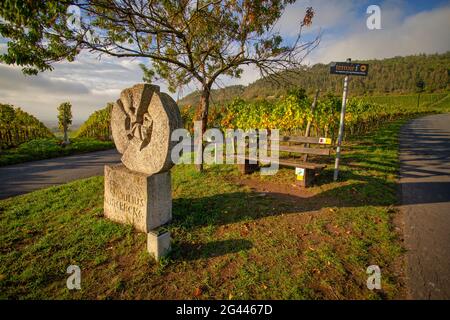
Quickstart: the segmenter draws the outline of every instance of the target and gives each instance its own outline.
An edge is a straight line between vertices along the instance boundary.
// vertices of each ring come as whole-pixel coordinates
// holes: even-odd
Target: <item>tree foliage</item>
[[[76,41],[67,43],[63,40],[70,36],[70,30],[67,28],[66,23],[68,16],[66,12],[68,4],[68,1],[41,1],[3,0],[0,9],[0,17],[4,20],[0,22],[0,34],[4,37],[11,40],[8,43],[8,51],[0,56],[0,61],[9,64],[16,64],[23,67],[24,74],[37,74],[38,72],[52,69],[51,63],[65,59],[73,61],[78,52]]]
[[[119,57],[145,57],[151,59],[152,68],[143,67],[147,80],[157,76],[168,81],[169,88],[173,90],[196,79],[204,89],[210,88],[219,75],[238,77],[242,74],[242,65],[254,64],[266,75],[298,65],[306,52],[315,45],[315,41],[305,43],[300,41],[300,31],[302,27],[310,25],[314,14],[313,8],[308,8],[305,17],[299,23],[299,36],[291,43],[284,42],[279,33],[273,31],[273,26],[281,16],[287,4],[293,3],[293,0],[237,1],[206,1],[168,0],[162,1],[128,0],[116,1],[102,0],[80,1],[37,1],[5,0],[0,10],[0,15],[4,20],[0,26],[0,34],[9,39],[7,52],[0,57],[3,62],[20,64],[28,74],[51,69],[53,62],[63,59],[73,60],[83,48]],[[74,3],[80,10],[80,23],[67,23],[77,19],[66,10]]]
[[[64,144],[65,144],[69,143],[68,132],[68,128],[72,123],[72,117],[71,106],[70,102],[64,102],[57,108],[58,112],[58,125],[61,130],[62,130],[64,137]]]
[[[71,107],[72,107],[70,102],[64,102],[57,108],[58,112],[58,125],[61,130],[66,130],[72,123],[72,116]]]

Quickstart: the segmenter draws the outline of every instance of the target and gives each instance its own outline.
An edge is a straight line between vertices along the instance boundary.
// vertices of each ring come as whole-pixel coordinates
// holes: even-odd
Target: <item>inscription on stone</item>
[[[171,220],[171,206],[170,173],[166,172],[152,175],[144,175],[127,169],[123,164],[113,166],[105,165],[105,193],[104,206],[105,216],[110,219],[117,222],[133,225],[139,231],[146,232]]]
[[[146,208],[145,205],[145,198],[139,198],[134,195],[122,191],[115,181],[110,180],[106,187],[109,188],[109,192],[107,197],[105,197],[105,201],[106,205],[112,207],[113,210],[123,211],[124,220],[129,220],[125,223],[136,224],[145,224],[145,218],[143,214]]]

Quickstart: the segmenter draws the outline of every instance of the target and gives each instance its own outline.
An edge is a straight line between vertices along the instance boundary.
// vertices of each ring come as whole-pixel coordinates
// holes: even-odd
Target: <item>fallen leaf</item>
[[[194,291],[194,296],[197,297],[201,296],[202,292],[201,288],[196,288]]]

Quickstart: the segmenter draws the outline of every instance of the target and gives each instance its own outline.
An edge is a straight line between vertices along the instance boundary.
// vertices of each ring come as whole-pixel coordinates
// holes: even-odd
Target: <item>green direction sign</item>
[[[358,63],[342,62],[332,62],[330,65],[330,73],[333,74],[347,75],[366,76],[368,75],[368,71],[369,65],[367,64]]]

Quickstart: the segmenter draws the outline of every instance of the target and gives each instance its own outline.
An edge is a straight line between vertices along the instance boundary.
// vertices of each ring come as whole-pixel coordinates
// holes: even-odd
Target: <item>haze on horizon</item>
[[[309,65],[320,62],[342,61],[349,57],[353,59],[377,59],[425,53],[442,53],[450,50],[450,3],[440,0],[420,1],[387,0],[377,3],[371,1],[341,0],[313,0],[299,1],[293,5],[289,6],[277,26],[282,36],[289,39],[297,29],[299,22],[308,6],[312,6],[316,13],[312,27],[304,33],[305,40],[310,39],[322,32],[321,43],[304,61]],[[73,104],[74,125],[85,121],[93,111],[103,108],[106,103],[117,99],[122,89],[142,81],[142,72],[138,64],[150,62],[143,59],[121,59],[84,52],[77,57],[76,62],[62,62],[55,65],[54,71],[42,73],[37,76],[23,76],[20,67],[0,64],[0,103],[8,103],[21,108],[47,123],[56,123],[56,109],[59,104],[68,100]],[[248,85],[259,78],[259,74],[254,68],[246,68],[241,79],[219,78],[216,88],[236,84]],[[381,30],[368,30],[366,26],[366,9],[370,4],[378,4],[381,9]],[[197,89],[195,85],[191,85],[172,95],[175,99],[180,98]],[[7,39],[0,39],[0,53],[7,50]],[[158,83],[163,91],[169,92],[163,83]]]

